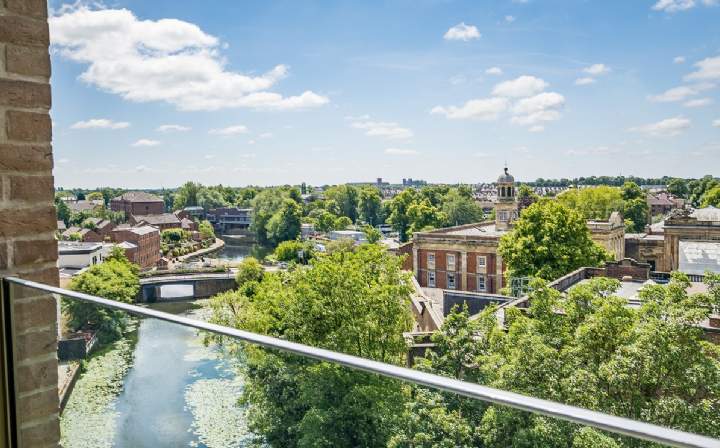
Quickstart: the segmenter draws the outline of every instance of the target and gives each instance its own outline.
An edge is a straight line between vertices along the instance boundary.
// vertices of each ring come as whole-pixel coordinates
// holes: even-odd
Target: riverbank
[[[226,243],[220,238],[215,238],[214,243],[210,246],[188,254],[181,256],[176,257],[179,262],[183,262],[191,260],[191,259],[211,254],[216,252],[222,250]]]

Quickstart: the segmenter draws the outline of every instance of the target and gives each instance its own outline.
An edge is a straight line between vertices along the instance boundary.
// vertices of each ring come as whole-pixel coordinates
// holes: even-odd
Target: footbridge
[[[174,275],[166,274],[142,278],[140,282],[140,290],[136,299],[137,302],[157,302],[198,299],[210,297],[219,293],[231,290],[236,287],[235,276],[234,272],[206,273],[190,273]]]

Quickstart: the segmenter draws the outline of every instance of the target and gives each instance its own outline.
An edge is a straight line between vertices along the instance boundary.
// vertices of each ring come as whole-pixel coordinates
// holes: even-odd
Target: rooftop
[[[163,202],[162,198],[156,195],[149,193],[141,191],[131,191],[122,194],[112,199],[115,200],[121,200],[131,202]]]
[[[139,222],[143,221],[150,225],[173,224],[180,224],[180,221],[177,216],[171,213],[162,213],[164,214],[142,215],[135,215],[134,217],[135,221]]]
[[[58,250],[59,254],[63,255],[80,254],[91,253],[102,249],[102,243],[85,242],[67,241],[58,241]]]

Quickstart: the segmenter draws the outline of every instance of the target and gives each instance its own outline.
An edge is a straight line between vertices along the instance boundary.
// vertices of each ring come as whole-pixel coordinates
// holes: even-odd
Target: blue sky
[[[436,182],[483,182],[496,178],[506,160],[517,179],[569,177],[596,175],[687,176],[717,175],[720,164],[720,8],[716,0],[553,1],[549,0],[452,1],[448,0],[211,2],[154,0],[72,5],[51,1],[55,182],[62,186],[174,187],[187,180],[226,185],[319,184],[411,177]]]

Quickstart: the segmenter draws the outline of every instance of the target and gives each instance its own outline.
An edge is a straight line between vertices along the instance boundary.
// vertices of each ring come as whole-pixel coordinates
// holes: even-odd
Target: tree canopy
[[[542,199],[524,210],[511,231],[501,237],[498,250],[507,265],[509,277],[537,277],[553,280],[582,266],[596,266],[606,260],[609,256],[605,250],[591,240],[585,219],[577,210],[569,208],[554,200]]]

